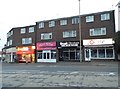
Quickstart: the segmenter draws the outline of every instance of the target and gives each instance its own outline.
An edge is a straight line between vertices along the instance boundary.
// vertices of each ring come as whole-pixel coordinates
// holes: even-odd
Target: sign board
[[[79,42],[60,42],[60,46],[63,47],[75,47],[79,46]]]
[[[111,38],[109,39],[93,39],[87,40],[83,40],[83,45],[102,45],[113,44],[113,40]]]

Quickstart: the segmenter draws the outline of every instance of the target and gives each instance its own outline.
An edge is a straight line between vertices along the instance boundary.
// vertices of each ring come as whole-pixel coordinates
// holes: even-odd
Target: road
[[[102,62],[78,63],[72,63],[68,62],[64,63],[60,62],[61,63],[49,64],[42,63],[30,64],[26,64],[22,63],[18,64],[12,63],[14,64],[3,63],[2,66],[2,74],[3,82],[2,86],[5,87],[42,87],[60,87],[67,86],[86,87],[117,87],[118,85],[118,63],[116,62],[109,62],[111,63],[106,62]]]
[[[42,63],[30,64],[21,63],[17,64],[13,63],[14,64],[7,63],[3,63],[2,66],[2,71],[5,72],[17,72],[21,71],[32,72],[39,72],[43,71],[52,72],[62,71],[69,72],[79,71],[84,72],[118,72],[118,63],[116,62],[111,62],[114,64],[99,63],[87,63],[81,64],[77,63],[71,64],[73,63],[66,63],[50,64],[40,64]]]

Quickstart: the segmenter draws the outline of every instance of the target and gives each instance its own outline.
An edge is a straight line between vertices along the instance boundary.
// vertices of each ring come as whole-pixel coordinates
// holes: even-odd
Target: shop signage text
[[[75,46],[73,47],[79,46],[79,42],[60,42],[60,46],[63,47],[72,47]]]

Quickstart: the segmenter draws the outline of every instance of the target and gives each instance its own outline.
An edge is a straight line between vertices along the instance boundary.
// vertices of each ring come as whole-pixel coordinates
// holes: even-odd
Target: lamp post
[[[80,62],[82,62],[82,56],[81,43],[81,22],[80,9],[80,0],[78,0],[79,2],[79,36],[80,48]]]

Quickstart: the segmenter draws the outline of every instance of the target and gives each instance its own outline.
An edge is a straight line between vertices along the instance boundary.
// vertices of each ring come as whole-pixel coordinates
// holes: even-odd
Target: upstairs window
[[[49,27],[54,27],[55,25],[55,21],[49,21]]]
[[[76,31],[66,31],[64,32],[63,33],[63,38],[76,37]]]
[[[11,33],[12,36],[13,34],[13,30],[9,33]]]
[[[94,22],[94,16],[86,16],[86,22]]]
[[[39,24],[39,28],[44,28],[44,22],[40,22]]]
[[[25,28],[21,28],[21,32],[20,30],[21,34],[22,34],[26,33],[26,29]]]
[[[31,37],[29,38],[22,38],[22,44],[31,44],[32,42],[32,38]]]
[[[60,20],[60,25],[67,25],[67,20]]]
[[[101,18],[102,22],[104,20],[109,20],[110,18],[110,14],[108,13],[104,14],[101,14]]]
[[[95,36],[106,35],[106,28],[93,28],[95,29],[90,29],[90,36]]]
[[[80,22],[79,17],[74,17],[76,18],[72,18],[72,24],[78,24]]]
[[[11,41],[10,39],[9,44],[12,45],[12,40]]]
[[[41,40],[45,40],[52,39],[52,33],[42,33],[41,36]]]
[[[34,31],[34,27],[29,27],[29,33],[35,32]]]

